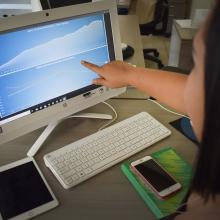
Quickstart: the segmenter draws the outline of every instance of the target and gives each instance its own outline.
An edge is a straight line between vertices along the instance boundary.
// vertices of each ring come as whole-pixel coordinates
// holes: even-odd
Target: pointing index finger
[[[101,73],[101,67],[99,67],[99,66],[89,62],[85,61],[81,61],[81,64],[91,70],[99,74]]]

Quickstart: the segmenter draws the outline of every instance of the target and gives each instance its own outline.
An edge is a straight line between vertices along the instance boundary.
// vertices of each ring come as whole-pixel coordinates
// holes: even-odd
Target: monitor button
[[[28,212],[28,216],[31,217],[35,216],[34,215],[34,213],[35,212],[32,211]]]

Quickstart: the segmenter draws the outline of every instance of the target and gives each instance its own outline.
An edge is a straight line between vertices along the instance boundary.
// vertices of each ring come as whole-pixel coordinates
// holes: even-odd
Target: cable
[[[49,9],[52,9],[51,4],[49,0],[47,0],[48,5]]]
[[[188,116],[175,112],[165,107],[156,101],[149,98],[147,100],[152,102],[156,104],[164,110],[170,113],[180,116],[187,118],[190,120],[191,120]]]
[[[101,126],[98,130],[99,131],[111,124],[115,121],[118,117],[117,113],[113,106],[106,102],[100,102],[106,105],[114,112],[115,116],[112,120]],[[77,116],[71,115],[73,116],[69,116],[65,118],[64,117],[64,121],[66,119],[72,118],[76,118],[78,116],[76,115]],[[79,115],[78,117],[80,117]]]
[[[114,112],[115,116],[112,120],[108,122],[99,128],[98,131],[102,130],[103,129],[114,122],[118,117],[118,115],[116,111],[113,106],[106,102],[101,102],[106,105]]]

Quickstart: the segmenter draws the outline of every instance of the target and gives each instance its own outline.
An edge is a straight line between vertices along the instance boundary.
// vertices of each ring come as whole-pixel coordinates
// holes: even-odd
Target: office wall
[[[213,0],[192,0],[191,12],[190,17],[191,18],[193,18],[195,10],[196,9],[209,9],[211,6],[213,2]]]

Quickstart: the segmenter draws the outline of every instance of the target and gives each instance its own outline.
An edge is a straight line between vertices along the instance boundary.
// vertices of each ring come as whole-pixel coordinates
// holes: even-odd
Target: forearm
[[[168,105],[185,114],[184,96],[184,92],[187,79],[187,76],[180,74],[158,70],[149,69],[143,68],[136,68],[131,65],[121,61],[114,61],[109,63],[102,66],[98,66],[94,64],[84,61],[80,62],[86,67],[95,72],[99,74],[99,78],[93,80],[93,83],[97,85],[103,85],[110,88],[118,88],[126,86],[131,85],[151,96],[155,98],[163,103]]]
[[[131,73],[130,81],[129,85],[130,84],[138,89],[155,98],[159,101],[183,113],[185,113],[184,98],[184,93],[185,85],[187,80],[187,76],[186,75],[170,72],[153,69],[140,68],[136,68],[135,73],[134,71],[132,75]]]

